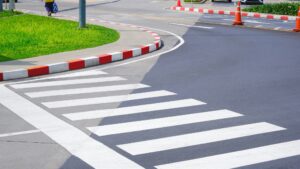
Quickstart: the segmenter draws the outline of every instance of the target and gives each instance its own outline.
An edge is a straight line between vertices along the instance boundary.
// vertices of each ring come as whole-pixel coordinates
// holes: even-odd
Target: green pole
[[[3,0],[0,0],[0,12],[4,11],[3,10]]]
[[[9,10],[12,11],[15,9],[15,0],[9,0]]]
[[[83,28],[86,27],[86,0],[80,0],[79,3],[79,28]]]

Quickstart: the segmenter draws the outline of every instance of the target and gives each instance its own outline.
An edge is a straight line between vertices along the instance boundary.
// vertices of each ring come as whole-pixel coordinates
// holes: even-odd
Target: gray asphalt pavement
[[[266,169],[298,169],[300,165],[300,120],[299,116],[300,82],[299,34],[284,32],[209,24],[203,22],[219,22],[230,23],[228,16],[193,15],[165,10],[173,1],[123,0],[113,3],[104,3],[88,7],[88,16],[115,21],[140,25],[158,29],[165,44],[163,49],[154,53],[126,61],[80,71],[35,78],[30,81],[21,80],[3,83],[0,87],[0,132],[0,169],[38,169],[43,168],[47,169],[134,168],[170,168],[174,169],[191,168],[195,169],[204,168],[212,169],[221,168]],[[270,27],[293,27],[293,23],[287,22],[248,19],[252,25],[266,25]],[[77,5],[69,1],[60,4],[65,10],[64,14],[75,15],[79,11],[71,9]],[[43,11],[43,7],[38,7],[39,2],[25,3],[18,4],[20,8]],[[21,132],[29,130],[33,133],[13,136],[4,136],[5,133]],[[182,36],[182,40],[174,35]],[[178,45],[182,46],[172,51]]]

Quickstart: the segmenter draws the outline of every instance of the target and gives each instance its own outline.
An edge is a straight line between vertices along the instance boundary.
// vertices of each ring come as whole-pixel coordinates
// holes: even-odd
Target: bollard
[[[242,22],[241,11],[241,3],[239,0],[237,3],[237,9],[235,13],[235,22],[234,20],[233,25],[241,25],[245,24]]]
[[[79,28],[83,28],[86,27],[86,0],[80,0],[79,3]]]
[[[15,0],[9,0],[9,9],[10,11],[14,11],[15,7]]]
[[[0,12],[4,11],[3,10],[3,0],[0,0]]]
[[[295,32],[300,32],[300,8],[299,6],[298,12],[298,16],[296,18],[296,24],[295,29],[292,30]]]

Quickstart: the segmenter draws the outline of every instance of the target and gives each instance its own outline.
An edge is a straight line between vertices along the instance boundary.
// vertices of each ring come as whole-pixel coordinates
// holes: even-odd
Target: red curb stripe
[[[123,51],[123,59],[128,59],[133,57],[133,51],[131,50],[126,50],[128,51]]]
[[[31,77],[42,75],[50,74],[49,73],[49,67],[47,66],[34,66],[32,67],[31,67],[27,69],[28,71],[28,76]]]
[[[256,13],[254,13],[253,17],[256,18],[260,18],[262,16],[260,14]]]
[[[208,10],[208,14],[214,14],[214,10],[210,9]]]
[[[145,46],[141,48],[141,51],[142,55],[149,53],[150,49],[149,46]]]
[[[230,11],[230,15],[235,15],[235,12],[234,11]]]
[[[76,59],[74,60],[68,61],[69,66],[69,70],[72,70],[81,69],[85,67],[85,63],[84,60],[80,59]]]
[[[243,16],[248,16],[248,13],[243,12],[242,15]]]
[[[112,55],[106,54],[102,55],[100,55],[99,58],[99,64],[104,64],[112,62]]]
[[[270,19],[274,19],[274,15],[267,15],[267,17],[265,18]]]
[[[0,81],[3,81],[4,79],[3,74],[4,73],[0,72]]]
[[[198,11],[199,13],[203,13],[203,9],[201,8],[199,8]]]
[[[185,9],[186,8],[182,7],[181,6],[180,11],[184,11]]]
[[[189,8],[189,11],[192,12],[194,11],[194,8]]]
[[[218,11],[218,14],[223,15],[226,13],[223,11]]]
[[[281,16],[280,19],[283,20],[288,20],[289,19],[288,16]]]
[[[159,49],[159,42],[155,42],[156,48],[157,49]]]

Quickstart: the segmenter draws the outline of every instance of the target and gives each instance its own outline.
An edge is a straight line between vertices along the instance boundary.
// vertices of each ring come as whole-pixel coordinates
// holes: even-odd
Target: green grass
[[[119,35],[117,31],[100,26],[90,25],[84,29],[78,29],[78,23],[76,22],[56,19],[47,17],[25,14],[17,16],[6,12],[0,14],[0,62],[5,61],[28,58],[38,56],[50,54],[81,49],[100,46],[106,44],[111,43],[119,39]]]
[[[292,15],[296,16],[298,11],[299,5],[300,7],[300,2],[296,2],[298,3],[282,3],[266,4],[257,6],[253,6],[248,8],[244,8],[243,11],[251,12],[266,13],[282,15]]]
[[[9,17],[10,16],[22,14],[23,13],[19,12],[14,11],[16,12],[6,11],[2,11],[4,12],[0,12],[0,18],[5,17]]]

